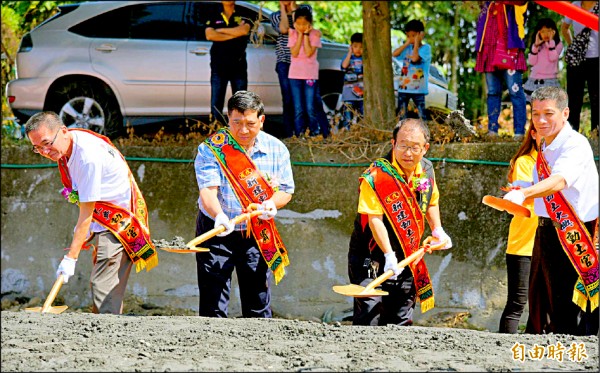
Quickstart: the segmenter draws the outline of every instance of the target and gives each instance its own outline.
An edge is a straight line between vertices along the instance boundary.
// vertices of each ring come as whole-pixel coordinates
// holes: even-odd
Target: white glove
[[[451,248],[452,247],[452,243],[451,239],[446,233],[442,227],[441,226],[436,228],[432,231],[432,235],[435,239],[431,242],[431,245],[436,245],[446,240],[448,240],[447,241],[446,245],[442,248],[442,250],[446,250]]]
[[[397,258],[394,251],[387,253],[384,254],[385,258],[385,262],[384,271],[386,272],[391,269],[394,273],[395,274],[389,278],[396,281],[397,277],[397,276],[401,274],[404,268],[398,268],[398,263]]]
[[[526,181],[520,180],[516,180],[511,183],[512,188],[513,187],[516,187],[525,188],[529,187],[533,185],[533,182]]]
[[[58,268],[56,273],[57,279],[60,274],[63,274],[63,284],[64,284],[68,283],[68,279],[72,276],[74,275],[75,268],[77,260],[69,257],[65,255]]]
[[[215,223],[214,227],[216,228],[220,226],[224,226],[225,227],[225,231],[217,235],[217,236],[222,237],[226,236],[232,232],[233,232],[235,226],[225,214],[226,213],[220,212],[215,218]]]
[[[509,192],[502,198],[509,201],[510,201],[519,205],[522,205],[525,199],[524,193],[520,190],[513,190]]]
[[[265,220],[269,220],[273,218],[277,213],[277,209],[274,202],[273,201],[269,199],[270,200],[265,200],[262,204],[258,206],[258,210],[263,212],[263,214],[258,216],[258,218]]]

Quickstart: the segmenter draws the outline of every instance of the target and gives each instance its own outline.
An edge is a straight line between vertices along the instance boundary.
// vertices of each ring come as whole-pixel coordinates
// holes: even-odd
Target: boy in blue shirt
[[[401,65],[401,73],[398,90],[398,108],[400,119],[406,118],[407,113],[408,104],[411,98],[417,108],[420,119],[425,120],[425,97],[428,93],[428,88],[429,68],[431,61],[431,46],[422,43],[424,36],[424,26],[422,22],[417,20],[411,20],[406,25],[404,31],[406,35],[407,39],[404,44],[393,51],[392,55],[398,59]]]
[[[363,33],[354,33],[351,37],[351,42],[348,53],[341,63],[341,70],[345,72],[344,81],[344,85],[342,93],[342,99],[344,103],[344,115],[343,126],[348,130],[353,117],[354,113],[359,113],[362,117],[363,113],[363,62],[362,58],[363,48],[362,41],[363,37]]]

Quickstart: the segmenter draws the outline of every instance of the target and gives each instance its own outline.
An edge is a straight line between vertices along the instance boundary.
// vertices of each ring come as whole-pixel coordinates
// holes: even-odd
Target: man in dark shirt
[[[236,12],[235,1],[222,1],[223,11],[210,16],[207,22],[205,31],[206,39],[213,42],[210,52],[211,58],[211,122],[215,120],[227,123],[222,114],[228,82],[231,82],[232,94],[241,90],[247,90],[248,81],[247,72],[246,49],[249,39],[249,32],[251,28],[251,20],[244,18]]]

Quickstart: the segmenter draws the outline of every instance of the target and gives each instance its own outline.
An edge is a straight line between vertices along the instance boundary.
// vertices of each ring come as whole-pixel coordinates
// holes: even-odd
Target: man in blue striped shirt
[[[234,268],[236,269],[240,290],[243,317],[272,317],[270,302],[270,285],[272,274],[261,254],[260,248],[252,235],[245,236],[246,222],[235,226],[229,220],[243,213],[244,209],[234,192],[234,188],[206,140],[199,145],[195,163],[195,172],[200,194],[198,201],[199,209],[196,227],[197,236],[223,224],[226,229],[223,233],[206,241],[202,246],[210,248],[210,252],[196,254],[200,300],[199,315],[210,317],[227,317],[231,286],[231,276]],[[288,149],[280,140],[262,131],[263,124],[265,119],[263,102],[256,94],[246,91],[238,91],[228,101],[229,130],[233,138],[242,148],[261,174],[270,184],[275,191],[269,198],[262,202],[261,207],[265,212],[259,218],[272,219],[279,208],[284,207],[291,199],[295,188]]]

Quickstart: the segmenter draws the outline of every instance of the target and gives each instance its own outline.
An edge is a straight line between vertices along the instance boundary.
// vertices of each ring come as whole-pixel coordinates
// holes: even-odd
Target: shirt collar
[[[413,174],[413,178],[421,178],[423,171],[422,166],[420,161],[417,165]],[[404,177],[405,176],[404,172],[401,168],[396,159],[394,159],[393,165],[399,173],[400,175]],[[410,180],[404,180],[407,182]]]
[[[565,143],[565,141],[569,138],[571,133],[573,130],[569,122],[567,121],[564,126],[555,138],[553,142],[549,145],[545,145],[543,149],[542,148],[543,151],[548,150],[553,151]]]
[[[252,154],[259,152],[264,154],[268,154],[268,147],[267,140],[265,136],[265,134],[262,129],[256,137],[252,150]]]

